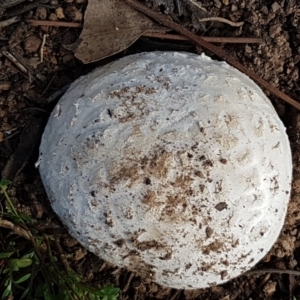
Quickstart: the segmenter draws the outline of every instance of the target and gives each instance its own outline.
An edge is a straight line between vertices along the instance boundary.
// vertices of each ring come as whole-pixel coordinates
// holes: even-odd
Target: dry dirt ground
[[[119,299],[221,299],[225,300],[242,299],[294,299],[300,299],[300,276],[289,274],[286,270],[300,271],[300,153],[299,149],[300,125],[299,113],[288,105],[270,96],[278,113],[287,127],[293,151],[294,173],[293,192],[284,229],[277,243],[263,261],[256,266],[258,270],[268,268],[280,270],[278,272],[259,273],[242,276],[223,285],[203,290],[189,291],[173,290],[161,287],[126,271],[109,265],[85,250],[73,239],[68,234],[54,214],[51,209],[37,170],[33,164],[37,161],[39,138],[47,118],[58,98],[59,94],[64,87],[80,76],[100,65],[129,53],[153,50],[182,50],[201,53],[201,49],[197,49],[187,42],[172,41],[149,38],[142,38],[128,50],[104,61],[88,65],[84,65],[74,57],[73,52],[66,50],[62,45],[73,43],[79,36],[81,30],[67,27],[39,26],[33,27],[24,20],[28,18],[79,22],[87,5],[81,0],[23,1],[20,6],[4,7],[16,0],[0,1],[2,8],[1,22],[17,15],[19,21],[10,25],[0,23],[0,169],[3,176],[13,179],[13,184],[9,191],[10,196],[19,210],[28,213],[37,220],[35,227],[41,234],[52,234],[59,239],[62,248],[69,256],[69,264],[88,282],[102,285],[111,283],[119,287],[121,291]],[[283,91],[300,101],[299,63],[300,57],[300,0],[216,0],[212,1],[168,0],[147,0],[148,6],[167,14],[191,30],[205,36],[262,37],[266,41],[262,44],[228,44],[220,45],[246,66]],[[242,27],[234,27],[221,23],[210,23],[200,24],[197,20],[197,11],[192,2],[200,3],[211,16],[223,17],[229,20],[246,22]],[[10,230],[0,229],[0,253],[7,242],[12,239],[20,245],[25,242],[22,238],[11,234]],[[53,99],[50,105],[46,100]]]

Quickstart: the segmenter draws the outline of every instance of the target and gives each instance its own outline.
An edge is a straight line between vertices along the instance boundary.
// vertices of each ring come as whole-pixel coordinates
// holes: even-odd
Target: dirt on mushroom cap
[[[73,235],[88,249],[112,263],[129,268],[163,285],[178,288],[201,288],[216,283],[222,283],[246,271],[262,258],[275,242],[283,223],[290,192],[291,172],[291,158],[288,140],[283,126],[269,101],[259,88],[247,77],[224,63],[211,61],[208,57],[184,53],[161,53],[157,52],[130,56],[95,71],[75,82],[54,110],[45,131],[41,147],[40,172],[54,209]]]

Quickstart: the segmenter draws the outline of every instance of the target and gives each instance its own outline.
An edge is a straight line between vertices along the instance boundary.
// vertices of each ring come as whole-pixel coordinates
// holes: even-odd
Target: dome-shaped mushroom
[[[223,62],[214,61],[204,55],[200,56],[188,53],[156,52],[128,56],[92,72],[76,81],[58,103],[51,116],[44,133],[40,150],[40,173],[53,208],[73,236],[85,247],[102,258],[114,264],[137,272],[143,276],[151,276],[154,281],[165,286],[188,289],[203,288],[213,284],[220,284],[249,270],[269,251],[279,234],[283,224],[290,195],[292,166],[289,142],[284,127],[269,100],[255,83],[242,73]]]

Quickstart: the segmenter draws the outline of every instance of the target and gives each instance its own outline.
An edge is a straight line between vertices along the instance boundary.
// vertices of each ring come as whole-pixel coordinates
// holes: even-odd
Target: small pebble
[[[38,50],[40,46],[42,41],[39,37],[35,36],[29,36],[23,43],[25,52],[26,51],[32,53],[38,51]]]
[[[268,281],[264,287],[263,290],[266,295],[271,296],[275,293],[276,289],[277,283],[273,281]]]
[[[48,78],[44,75],[38,73],[37,75],[36,73],[36,78],[37,78],[42,81],[46,81],[47,79]]]
[[[251,24],[257,24],[259,20],[259,18],[257,14],[253,11],[251,11],[250,10],[249,15],[247,19],[247,23],[248,22]]]
[[[158,290],[158,285],[154,283],[152,283],[151,282],[150,287],[151,292],[156,293]]]
[[[238,9],[237,5],[233,4],[232,3],[231,10],[232,12],[236,12]]]
[[[270,26],[269,30],[269,34],[271,38],[273,38],[279,34],[282,30],[282,28],[281,24],[275,24],[271,26]]]
[[[73,259],[76,261],[80,260],[87,255],[87,250],[83,248],[80,248],[76,250],[74,254]]]
[[[40,202],[36,201],[32,201],[30,205],[30,207],[31,213],[34,218],[38,219],[42,218],[42,217],[44,213],[44,208],[42,204]]]
[[[74,6],[70,5],[66,7],[64,11],[65,15],[69,17],[71,20],[76,22],[81,21],[83,16],[82,17],[82,13]]]
[[[275,13],[279,10],[281,10],[281,6],[276,2],[274,2],[271,7],[273,13]]]
[[[1,130],[4,131],[11,131],[12,128],[10,124],[6,123],[3,123],[1,127]]]
[[[49,16],[49,20],[53,21],[57,21],[57,19],[58,19],[56,14],[55,13],[51,13]]]
[[[74,59],[74,55],[72,54],[66,54],[68,55],[64,55],[62,60],[63,64],[66,64]]]
[[[58,7],[57,9],[56,7],[55,13],[58,19],[65,19],[65,16],[64,11],[62,7]]]
[[[49,31],[49,26],[45,26],[44,25],[40,26],[40,28],[44,33],[48,33]]]
[[[67,247],[69,247],[69,248],[74,246],[78,244],[78,241],[70,236],[69,236],[63,240],[63,244]]]
[[[51,56],[50,61],[51,63],[57,65],[58,61],[57,63],[57,58],[55,56]]]
[[[43,20],[47,19],[47,9],[44,7],[38,7],[36,10],[35,14],[37,18]]]
[[[248,45],[246,45],[245,48],[245,52],[248,53],[252,53],[252,48]]]
[[[261,10],[262,13],[266,15],[270,12],[269,11],[267,7],[268,6],[263,6]]]
[[[296,259],[291,259],[288,263],[288,268],[292,270],[298,265],[298,263]]]

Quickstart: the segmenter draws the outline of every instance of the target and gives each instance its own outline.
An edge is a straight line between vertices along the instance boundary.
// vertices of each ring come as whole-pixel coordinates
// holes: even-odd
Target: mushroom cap
[[[39,170],[53,208],[71,234],[85,247],[102,258],[120,267],[124,267],[145,276],[162,285],[180,289],[196,289],[226,282],[250,269],[268,252],[276,240],[283,225],[289,199],[292,174],[291,152],[285,129],[269,100],[255,83],[242,73],[223,62],[214,61],[204,55],[173,52],[153,52],[129,56],[97,69],[73,83],[54,109],[44,132],[40,149]]]

